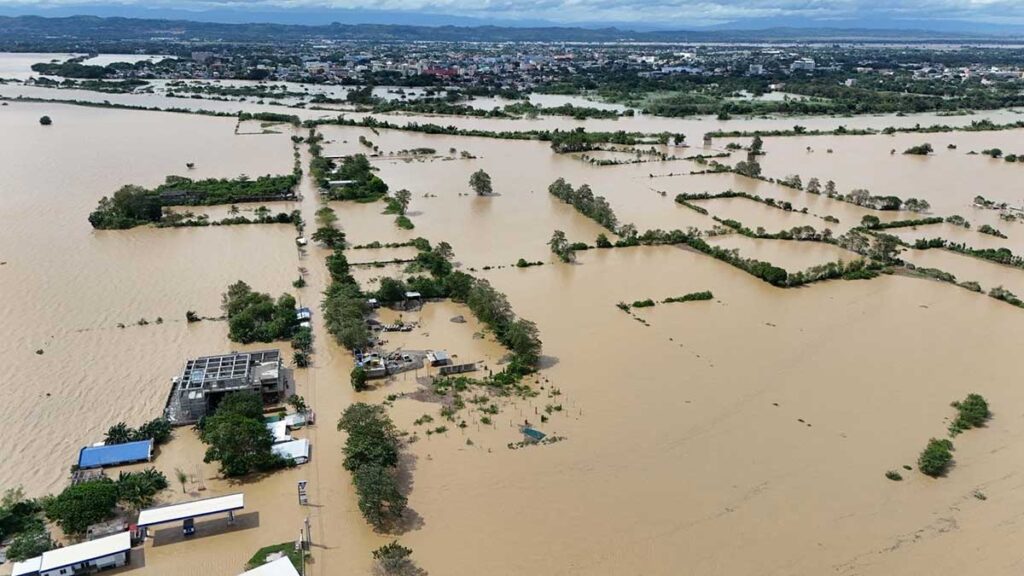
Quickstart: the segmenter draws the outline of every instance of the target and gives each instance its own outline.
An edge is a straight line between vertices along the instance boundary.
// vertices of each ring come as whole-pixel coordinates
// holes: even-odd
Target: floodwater
[[[897,275],[779,290],[721,262],[676,246],[580,251],[577,264],[556,263],[546,244],[555,229],[588,244],[604,230],[546,192],[554,178],[589,184],[637,228],[711,228],[712,219],[672,201],[678,192],[745,190],[808,207],[809,214],[789,213],[743,199],[702,201],[711,214],[770,231],[806,224],[820,229],[826,214],[840,218],[837,233],[870,212],[844,203],[729,174],[688,175],[695,163],[678,161],[597,167],[553,152],[542,143],[324,126],[327,154],[365,153],[360,134],[383,152],[372,160],[392,189],[409,188],[414,231],[399,230],[381,204],[332,203],[351,244],[400,242],[419,236],[452,243],[458,263],[506,293],[516,313],[537,323],[544,345],[543,368],[531,381],[536,398],[501,398],[489,425],[475,408],[443,421],[439,405],[415,396],[417,374],[399,376],[359,395],[350,387],[351,356],[332,341],[316,313],[314,366],[295,372],[297,388],[317,414],[318,423],[295,434],[313,442],[311,463],[238,483],[220,480],[191,430],[181,428],[153,462],[174,484],[160,497],[163,502],[243,491],[247,508],[236,529],[201,523],[201,537],[182,542],[174,525],[158,531],[142,550],[139,574],[232,576],[259,547],[292,540],[308,516],[315,544],[307,574],[370,573],[372,550],[397,537],[432,574],[772,574],[1013,573],[1020,563],[1018,518],[1024,513],[1024,394],[1011,361],[1024,333],[1024,311],[955,286]],[[236,136],[234,119],[12,102],[0,108],[0,248],[0,350],[9,364],[1,383],[9,410],[0,427],[0,486],[23,485],[32,496],[61,490],[78,447],[100,440],[106,428],[121,419],[134,426],[159,414],[171,379],[189,356],[232,350],[224,322],[184,323],[185,311],[218,316],[221,291],[238,278],[274,295],[288,291],[316,311],[328,280],[321,246],[298,251],[288,224],[93,232],[86,219],[98,198],[129,182],[152,187],[170,174],[227,177],[289,172],[292,162],[291,133]],[[920,191],[939,216],[960,212],[976,225],[998,216],[968,207],[976,193],[1007,198],[1019,181],[1013,168],[964,153],[983,144],[981,134],[766,139],[765,171],[779,177],[796,169],[849,187],[891,180]],[[410,438],[403,464],[410,487],[408,523],[399,535],[375,534],[361,519],[334,421],[346,405],[356,401],[387,402],[394,421]],[[445,350],[497,370],[504,352],[462,305],[429,301],[421,311],[400,313],[418,328],[386,337],[394,348]],[[955,465],[945,478],[931,479],[909,470],[928,438],[944,436],[954,401],[972,391],[987,397],[995,415],[986,427],[956,437]],[[794,270],[853,255],[831,246],[728,236],[713,241]],[[1024,291],[1023,272],[936,250],[904,254],[914,264],[948,269],[962,279]],[[615,303],[664,298],[711,290],[712,301],[665,304],[624,314]],[[524,419],[562,442],[512,450]],[[889,157],[887,148],[925,140],[944,144],[933,158]],[[300,202],[271,204],[271,210],[299,208],[311,226],[320,201],[307,177]],[[410,258],[410,249],[349,250],[349,260],[361,263]],[[478,198],[468,187],[469,175],[480,168],[491,174],[496,194]],[[402,265],[354,267],[360,282],[402,273]],[[310,508],[296,502],[296,481],[309,481]],[[176,467],[195,477],[182,491],[173,480]],[[1016,224],[1002,222],[1008,245],[1017,246]],[[427,435],[424,414],[448,430]],[[306,269],[307,288],[291,287],[300,267]],[[400,151],[433,147],[434,155],[412,157]],[[649,120],[682,127],[709,121]],[[459,119],[459,124],[493,126],[493,120]],[[885,479],[889,469],[901,469],[903,483]],[[545,265],[516,269],[519,257]],[[963,186],[964,170],[982,186]],[[43,113],[55,119],[49,128],[37,124]],[[878,185],[872,192],[912,195]],[[381,321],[395,321],[398,312],[382,311]],[[932,183],[928,190],[905,172]]]

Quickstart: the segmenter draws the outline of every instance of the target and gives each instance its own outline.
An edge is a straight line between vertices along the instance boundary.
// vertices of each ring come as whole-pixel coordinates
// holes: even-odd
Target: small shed
[[[121,465],[152,460],[153,444],[152,438],[147,440],[110,445],[84,447],[79,451],[78,468],[83,469]]]
[[[446,351],[431,351],[427,353],[427,358],[430,363],[430,365],[435,367],[448,365],[451,363],[451,359],[449,355]]]
[[[290,460],[296,464],[304,464],[309,461],[310,453],[310,444],[308,439],[304,438],[276,444],[272,447],[272,451],[286,460]]]
[[[527,441],[539,442],[545,438],[546,434],[540,431],[528,426],[522,427],[522,432],[525,437]]]

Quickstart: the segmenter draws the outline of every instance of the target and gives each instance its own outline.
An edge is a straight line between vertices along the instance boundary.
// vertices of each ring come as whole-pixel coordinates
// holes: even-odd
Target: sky
[[[639,29],[681,29],[711,26],[749,28],[793,25],[801,26],[955,29],[991,26],[1024,27],[1024,0],[0,0],[0,15],[32,14],[58,16],[81,14],[166,17],[191,17],[195,19],[218,21],[280,21],[284,23],[323,23],[325,18],[347,23],[456,24],[491,23],[505,25],[624,25]]]

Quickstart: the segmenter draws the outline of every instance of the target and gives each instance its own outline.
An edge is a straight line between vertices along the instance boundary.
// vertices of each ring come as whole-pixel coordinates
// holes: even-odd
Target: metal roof
[[[78,464],[80,469],[94,468],[149,460],[152,454],[153,446],[153,441],[149,439],[141,441],[110,445],[84,447],[80,450]]]
[[[130,533],[126,531],[121,533],[78,544],[55,549],[42,554],[39,568],[40,572],[57,569],[127,551],[131,549]]]
[[[244,509],[244,494],[238,493],[229,495],[204,499],[152,508],[140,512],[137,524],[140,527],[172,522],[214,514]]]
[[[245,572],[241,576],[299,576],[298,572],[287,556],[284,556],[274,561]]]
[[[299,464],[305,463],[309,460],[310,448],[310,444],[308,439],[303,438],[276,444],[272,446],[272,451],[283,458],[294,461]]]
[[[12,576],[24,576],[38,574],[42,560],[42,555],[19,562],[15,562],[12,571]]]

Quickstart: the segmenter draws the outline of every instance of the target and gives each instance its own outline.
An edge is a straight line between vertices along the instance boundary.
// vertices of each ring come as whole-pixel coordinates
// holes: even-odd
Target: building
[[[125,566],[130,560],[131,541],[129,532],[125,531],[118,534],[52,550],[44,553],[40,556],[16,563],[13,568],[12,576],[61,576],[78,575],[101,570]]]
[[[151,460],[153,452],[153,439],[110,445],[90,446],[82,448],[79,453],[78,468],[82,469],[99,468],[109,466],[114,466],[147,461]]]
[[[287,556],[283,557],[248,571],[239,576],[299,576],[299,574]]]
[[[760,75],[764,74],[764,66],[761,64],[750,64],[748,70],[748,75]]]
[[[310,455],[310,443],[308,439],[303,438],[272,445],[272,452],[277,455],[297,465],[305,464],[309,461]]]
[[[226,394],[235,392],[248,391],[260,394],[265,403],[275,403],[281,400],[287,388],[287,383],[279,349],[251,352],[235,352],[224,355],[203,357],[187,361],[182,373],[172,381],[172,390],[167,404],[166,416],[174,424],[179,425],[193,423],[213,411]]]
[[[800,58],[792,63],[790,66],[790,72],[803,71],[812,72],[815,70],[816,64],[814,60],[810,58]]]

